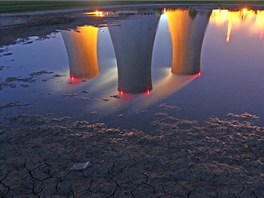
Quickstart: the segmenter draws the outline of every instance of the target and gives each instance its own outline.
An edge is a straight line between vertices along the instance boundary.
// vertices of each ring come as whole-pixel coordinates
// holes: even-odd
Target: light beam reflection
[[[163,78],[158,81],[154,84],[154,89],[152,93],[146,98],[142,98],[143,101],[138,104],[141,104],[143,106],[149,106],[154,104],[164,99],[180,90],[184,87],[188,85],[190,83],[196,78],[199,76],[197,75],[177,75],[173,74],[170,72],[170,68],[169,67],[166,71],[167,75]]]

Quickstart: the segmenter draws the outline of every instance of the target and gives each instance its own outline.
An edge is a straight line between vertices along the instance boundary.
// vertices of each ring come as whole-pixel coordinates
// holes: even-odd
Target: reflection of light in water
[[[164,99],[178,91],[187,85],[197,77],[199,76],[197,75],[177,75],[171,74],[170,69],[167,69],[166,73],[167,73],[166,77],[162,79],[154,84],[154,88],[153,93],[152,93],[147,97],[142,97],[140,100],[140,106],[152,105],[153,104],[158,102],[163,99]]]
[[[232,11],[224,10],[216,9],[218,10],[213,10],[212,14],[209,20],[217,25],[223,25],[226,23],[228,23],[226,39],[226,43],[230,41],[231,34],[233,30],[240,29],[244,24],[248,26],[250,31],[254,33],[258,33],[259,34],[259,38],[262,39],[263,38],[264,26],[264,11],[255,11],[251,10],[243,9],[239,11]]]
[[[162,11],[162,15],[167,15],[165,7]]]
[[[84,26],[82,27],[78,27],[76,31],[62,31],[62,34],[67,51],[68,55],[69,64],[70,70],[70,80],[73,82],[77,82],[78,79],[85,79],[95,77],[99,75],[99,70],[97,56],[97,46],[98,28],[90,26]]]
[[[259,37],[260,41],[261,40],[263,39],[264,29],[264,11],[257,11],[256,18],[253,31],[260,32]]]
[[[120,91],[120,95],[123,96],[124,96],[124,92],[121,90]]]
[[[137,110],[147,107],[159,102],[164,99],[175,93],[183,88],[193,81],[195,78],[199,77],[198,74],[194,75],[175,75],[170,73],[170,67],[166,71],[165,77],[157,81],[154,85],[154,89],[150,94],[150,91],[146,91],[145,93],[134,95],[135,94],[124,93],[123,91],[119,92],[120,99],[111,99],[106,102],[95,104],[94,108],[104,112],[104,115],[111,115],[116,112],[120,111],[125,108]],[[116,89],[114,84],[106,90],[102,91],[100,88],[99,91],[104,94],[100,98],[108,98],[112,95],[117,95]]]
[[[230,38],[232,27],[232,22],[229,21],[228,26],[227,34],[226,41],[227,42],[231,41],[230,40]]]
[[[139,49],[135,43],[137,41],[142,37],[143,26],[137,21],[130,21],[125,25],[109,27],[109,31],[111,35],[117,58],[117,63],[119,63],[119,72],[124,69],[123,73],[119,74],[119,78],[122,77],[126,74],[124,80],[126,81],[120,84],[120,78],[119,81],[119,96],[121,96],[120,100],[111,100],[103,104],[98,104],[99,108],[104,108],[108,106],[111,109],[109,113],[113,113],[113,109],[117,111],[127,107],[129,100],[131,105],[139,108],[156,103],[181,89],[194,79],[200,76],[200,56],[204,34],[209,20],[211,10],[201,11],[196,11],[195,16],[190,16],[189,10],[170,10],[163,15],[170,20],[170,30],[174,44],[174,59],[180,59],[183,61],[179,66],[178,62],[172,65],[172,69],[175,73],[182,74],[196,74],[194,75],[183,75],[183,76],[171,74],[170,69],[168,69],[164,79],[163,78],[154,84],[154,89],[153,93],[150,93],[150,89],[143,88],[143,94],[132,96],[123,88],[125,83],[129,83],[129,87],[133,83],[142,81],[137,78],[142,78],[142,68],[147,66],[146,64],[142,65],[141,61],[146,59],[146,57],[151,57],[152,48],[144,47],[144,53],[148,54],[142,57],[143,53],[139,53]],[[127,37],[134,37],[138,39],[132,39],[134,44],[128,42]],[[141,46],[146,42],[146,36],[143,36],[145,42],[140,42]],[[135,46],[135,47],[130,54],[130,46]],[[139,77],[134,77],[131,68]],[[145,34],[149,35],[149,29]],[[139,54],[135,56],[131,56],[131,54]],[[103,95],[107,97],[110,95],[105,94]],[[141,27],[140,31],[136,29]],[[144,78],[142,82],[147,81]],[[179,20],[180,16],[183,20]],[[144,86],[144,82],[140,84]],[[194,10],[193,12],[190,14],[194,14]],[[179,54],[176,52],[182,52]]]
[[[160,15],[134,15],[127,18],[130,19],[122,23],[118,26],[109,26],[108,28],[110,33],[114,48],[117,62],[118,72],[118,90],[124,93],[140,93],[145,92],[152,89],[151,74],[151,65],[153,45],[155,40],[156,30],[159,21]]]
[[[94,82],[90,82],[91,85],[90,90],[92,92],[99,92],[103,94],[103,96],[107,97],[108,96],[112,94],[113,92],[108,90],[112,90],[116,91],[117,71],[117,67],[113,67],[115,68],[108,69],[108,71],[103,74],[98,78],[94,79],[95,80]]]
[[[85,14],[94,16],[99,17],[104,17],[107,13],[108,12],[99,11],[97,10],[95,11],[83,13]]]
[[[70,82],[73,83],[78,83],[80,80],[73,75],[71,75],[70,78]]]
[[[210,11],[208,10],[203,11],[199,10],[183,10],[177,9],[175,10],[167,10],[166,13],[168,17],[168,22],[172,43],[172,73],[181,75],[192,74],[196,74],[200,72],[200,58],[203,40],[205,32],[209,19],[210,15]]]

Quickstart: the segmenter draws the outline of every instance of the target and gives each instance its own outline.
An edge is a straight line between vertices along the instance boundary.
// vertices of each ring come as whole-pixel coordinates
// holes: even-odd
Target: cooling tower
[[[204,36],[210,16],[211,11],[201,10],[183,10],[178,9],[174,10],[168,10],[167,12],[169,28],[171,36],[172,44],[172,68],[171,70],[173,74],[186,75],[192,74],[196,74],[200,72],[200,59],[203,40]]]
[[[78,27],[76,31],[62,31],[62,35],[66,48],[68,56],[71,77],[79,78],[82,79],[86,79],[95,77],[99,74],[99,70],[97,56],[97,46],[98,28],[91,26],[81,26],[83,27]]]
[[[146,15],[141,15],[139,14],[128,17],[117,25],[113,25],[109,27],[109,30],[113,44],[117,61],[118,73],[118,90],[131,93],[137,93],[149,91],[152,89],[151,74],[151,67],[152,51],[154,43],[157,28],[160,16],[156,14]]]

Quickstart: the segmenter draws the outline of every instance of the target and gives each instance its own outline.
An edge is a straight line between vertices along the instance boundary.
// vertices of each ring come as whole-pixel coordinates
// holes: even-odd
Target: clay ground
[[[124,130],[108,127],[102,123],[89,123],[85,121],[73,121],[69,118],[56,118],[48,116],[38,116],[20,115],[9,119],[11,126],[1,125],[0,132],[0,187],[1,197],[264,197],[264,128],[254,125],[254,121],[259,119],[255,116],[246,113],[241,115],[230,114],[223,120],[213,118],[200,125],[197,121],[182,120],[172,117],[165,110],[157,113],[151,124],[156,126],[158,133],[154,135],[149,135],[137,130]],[[74,163],[90,161],[93,165],[86,170],[75,172],[70,170]]]

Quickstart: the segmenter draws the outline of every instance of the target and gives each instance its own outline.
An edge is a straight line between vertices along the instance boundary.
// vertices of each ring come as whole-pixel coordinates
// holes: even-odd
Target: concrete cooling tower
[[[151,14],[143,15],[138,14],[126,17],[126,20],[123,20],[119,23],[121,24],[109,26],[109,30],[113,44],[117,61],[118,73],[118,90],[120,91],[132,93],[139,93],[149,91],[152,89],[151,74],[151,67],[152,51],[154,43],[156,32],[157,27],[159,22],[160,16],[159,14]]]
[[[173,74],[184,75],[198,74],[200,71],[200,58],[202,46],[203,41],[205,32],[209,21],[211,11],[201,10],[183,10],[178,9],[174,10],[167,10],[168,22],[172,43],[172,68],[171,70]]]
[[[76,31],[62,31],[63,38],[66,48],[68,56],[70,71],[70,76],[76,78],[82,79],[86,79],[95,77],[99,74],[99,70],[97,56],[97,46],[98,28],[91,26],[84,26],[82,27],[78,27]]]

